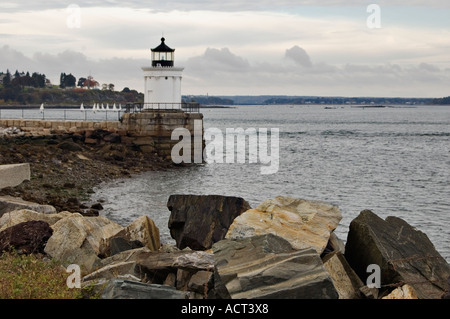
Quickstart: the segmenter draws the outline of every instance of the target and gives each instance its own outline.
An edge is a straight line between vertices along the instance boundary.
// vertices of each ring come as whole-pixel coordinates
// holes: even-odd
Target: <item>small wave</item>
[[[319,133],[320,135],[325,136],[351,136],[372,137],[450,137],[450,132],[370,132],[343,130],[326,130]],[[301,132],[304,134],[316,135],[311,132]]]
[[[330,136],[349,136],[358,134],[357,132],[348,130],[325,130],[320,133],[321,135]]]
[[[294,138],[300,135],[304,135],[309,133],[304,131],[292,132],[286,132],[280,131],[279,136],[281,137]]]

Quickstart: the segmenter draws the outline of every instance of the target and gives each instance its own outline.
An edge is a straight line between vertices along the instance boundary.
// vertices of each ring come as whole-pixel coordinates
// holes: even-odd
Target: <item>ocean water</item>
[[[346,240],[350,222],[364,209],[369,209],[381,217],[397,216],[427,234],[442,256],[450,262],[450,107],[436,106],[373,108],[353,108],[349,106],[326,110],[323,106],[303,106],[276,105],[270,106],[240,106],[228,109],[203,109],[205,129],[217,128],[226,136],[226,128],[254,128],[279,129],[279,167],[276,173],[268,175],[261,174],[262,163],[209,163],[167,171],[147,172],[140,175],[103,184],[96,188],[92,201],[102,200],[104,208],[102,214],[125,226],[139,216],[146,215],[153,219],[159,228],[162,242],[172,242],[167,225],[170,213],[166,206],[170,194],[215,194],[244,197],[253,208],[263,201],[281,195],[328,202],[339,206],[343,217],[335,232],[341,240]]]

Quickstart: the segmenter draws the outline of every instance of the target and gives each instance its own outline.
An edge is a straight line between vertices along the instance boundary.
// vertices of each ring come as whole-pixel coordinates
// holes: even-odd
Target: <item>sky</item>
[[[43,73],[55,84],[59,84],[59,73],[71,73],[77,78],[92,75],[100,84],[113,83],[117,91],[127,87],[143,92],[144,86],[142,67],[151,65],[151,49],[159,45],[161,37],[165,37],[167,45],[175,49],[175,65],[183,68],[182,95],[269,95],[405,97],[444,97],[450,94],[450,0],[387,0],[383,1],[369,0],[324,0],[320,1],[304,0],[232,0],[118,1],[76,0],[62,1],[4,1],[0,2],[0,72],[5,70]]]

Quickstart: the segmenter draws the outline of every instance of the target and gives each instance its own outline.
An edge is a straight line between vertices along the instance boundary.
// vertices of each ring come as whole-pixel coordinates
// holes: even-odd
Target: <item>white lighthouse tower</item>
[[[165,38],[163,37],[160,45],[153,49],[151,49],[152,55],[152,67],[142,67],[144,74],[145,87],[144,96],[144,108],[169,108],[178,107],[181,102],[181,86],[182,72],[184,68],[174,66],[174,53],[175,49],[172,49],[165,44]]]

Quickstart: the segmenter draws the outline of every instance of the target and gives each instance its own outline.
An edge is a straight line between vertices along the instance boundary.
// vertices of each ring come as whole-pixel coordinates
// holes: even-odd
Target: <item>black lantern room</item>
[[[155,48],[151,49],[152,53],[152,66],[155,67],[173,67],[174,63],[174,53],[175,49],[172,49],[165,44],[165,39],[163,36],[161,39],[161,44]]]

